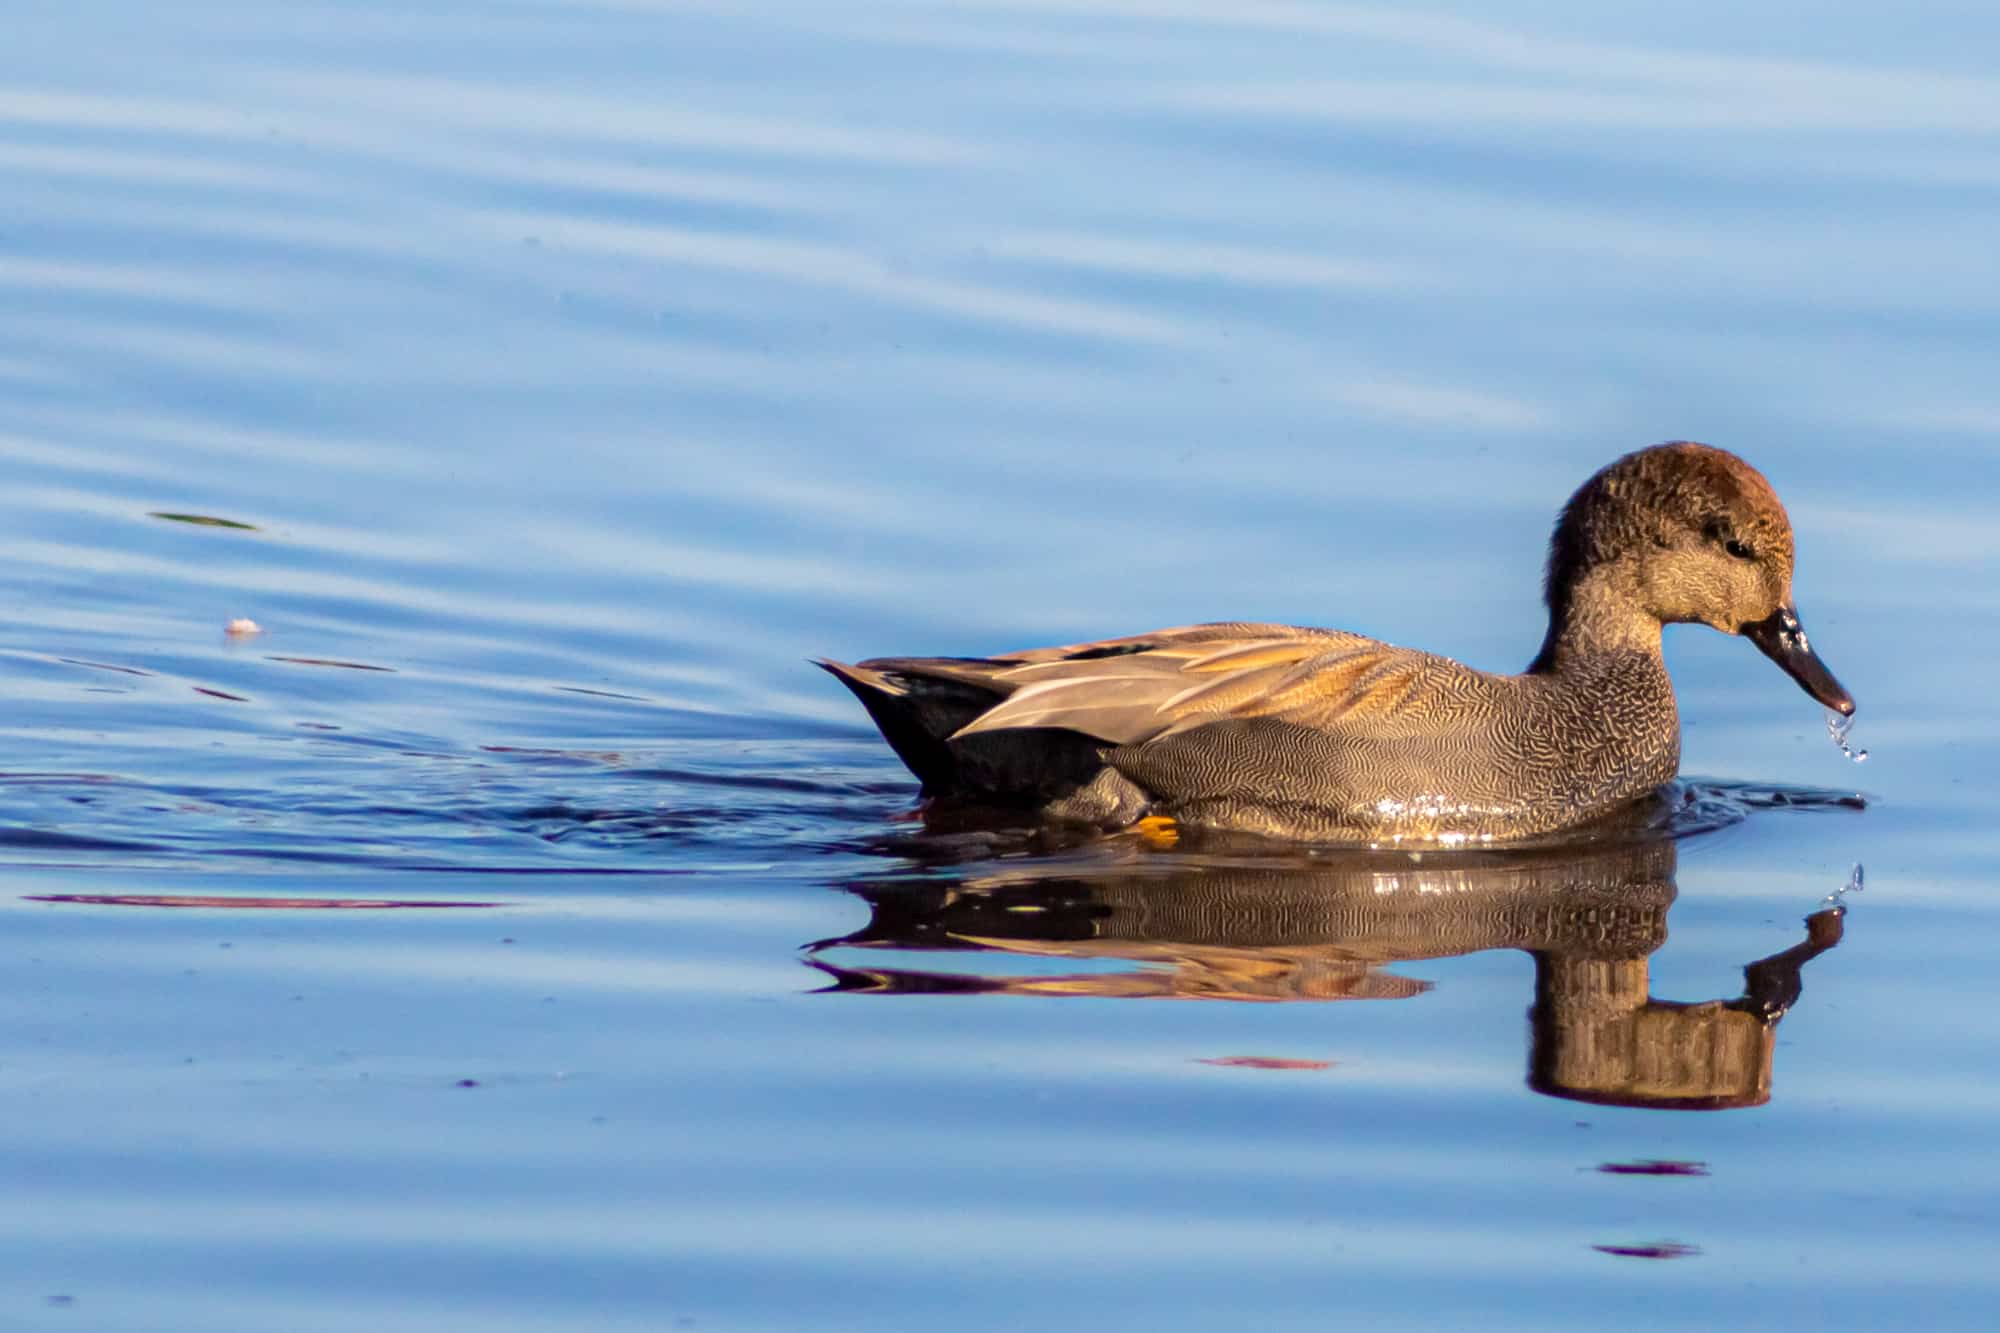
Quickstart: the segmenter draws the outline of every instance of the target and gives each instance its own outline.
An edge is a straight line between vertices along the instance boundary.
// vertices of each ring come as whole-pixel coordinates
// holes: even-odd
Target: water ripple
[[[1328,1319],[1552,1329],[1738,1323],[1984,1328],[1994,1094],[1990,689],[1999,557],[1986,504],[1997,97],[1983,11],[1553,8],[1518,14],[1290,0],[479,0],[14,6],[0,56],[0,686],[0,906],[10,946],[0,1065],[10,1137],[5,1322],[264,1330],[1069,1326],[1322,1328]],[[913,819],[914,785],[808,656],[893,649],[958,653],[1234,615],[1335,624],[1502,668],[1533,653],[1549,513],[1613,452],[1682,433],[1741,448],[1791,504],[1818,641],[1860,695],[1882,801],[1809,786],[1853,778],[1792,689],[1742,645],[1694,628],[1670,634],[1688,768],[1769,782],[1686,780],[1630,821],[1563,846],[1386,859],[1287,846],[1176,847]],[[1691,1118],[1603,1105],[1610,1095],[1695,1098],[1700,1073],[1765,1108]],[[1830,918],[1815,906],[1865,859],[1870,891]],[[1700,1256],[1651,1266],[1596,1250],[1672,1246]],[[154,513],[227,516],[257,532],[158,522]]]

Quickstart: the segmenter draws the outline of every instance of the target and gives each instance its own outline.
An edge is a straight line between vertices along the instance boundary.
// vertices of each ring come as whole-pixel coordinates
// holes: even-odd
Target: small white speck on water
[[[1856,763],[1861,763],[1867,761],[1869,752],[1865,749],[1854,748],[1850,743],[1849,734],[1853,725],[1852,715],[1844,716],[1832,710],[1827,711],[1827,728],[1829,736],[1847,758]]]

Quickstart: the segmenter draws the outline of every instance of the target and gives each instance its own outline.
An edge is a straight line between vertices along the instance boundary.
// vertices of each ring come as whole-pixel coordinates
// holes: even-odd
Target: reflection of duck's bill
[[[1813,650],[1799,621],[1795,607],[1786,603],[1762,621],[1748,623],[1740,627],[1740,632],[1797,681],[1806,692],[1823,705],[1845,715],[1853,715],[1855,703]]]

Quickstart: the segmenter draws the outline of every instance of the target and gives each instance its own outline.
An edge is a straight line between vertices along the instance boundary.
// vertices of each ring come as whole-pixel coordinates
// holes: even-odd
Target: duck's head
[[[1846,715],[1854,711],[1853,700],[1814,653],[1798,620],[1791,593],[1794,549],[1790,520],[1770,484],[1756,469],[1729,452],[1693,442],[1672,442],[1637,451],[1610,464],[1585,483],[1564,507],[1552,541],[1546,590],[1553,615],[1563,620],[1585,586],[1658,623],[1700,623],[1750,639],[1819,702]]]

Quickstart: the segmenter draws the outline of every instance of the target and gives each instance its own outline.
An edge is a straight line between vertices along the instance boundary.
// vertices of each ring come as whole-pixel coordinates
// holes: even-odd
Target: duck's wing
[[[952,739],[1008,728],[1063,728],[1118,745],[1138,744],[1221,720],[1267,718],[1321,731],[1338,727],[1351,734],[1406,735],[1446,723],[1453,699],[1474,697],[1487,677],[1456,662],[1340,631],[1260,624],[1191,626],[1123,639],[1015,654],[993,661],[982,673],[989,688],[1008,691],[1005,698],[958,729]]]

